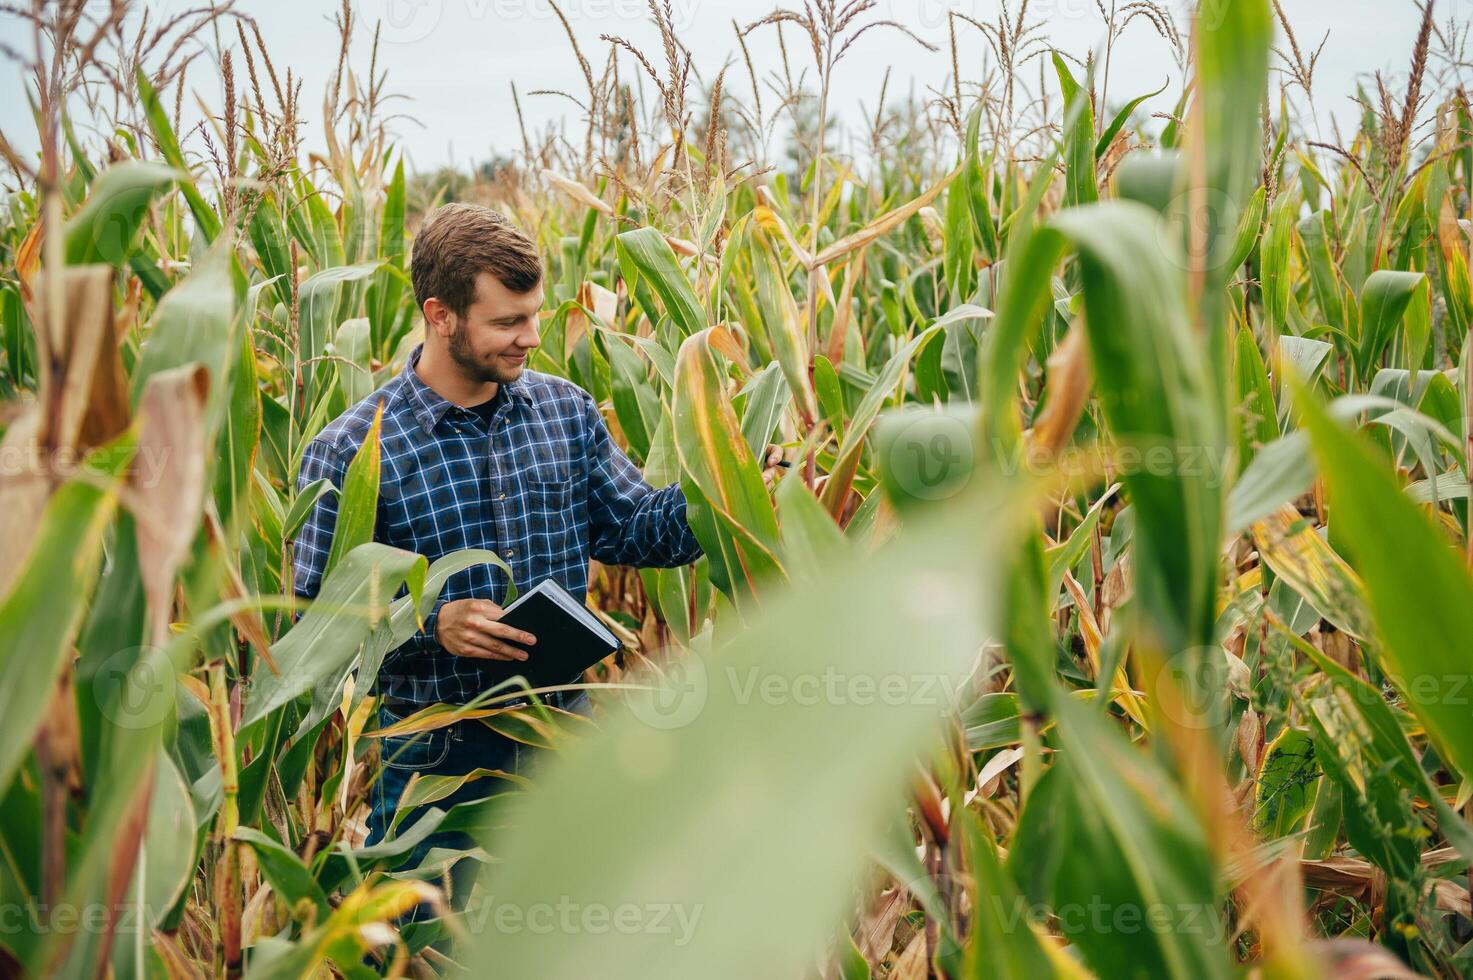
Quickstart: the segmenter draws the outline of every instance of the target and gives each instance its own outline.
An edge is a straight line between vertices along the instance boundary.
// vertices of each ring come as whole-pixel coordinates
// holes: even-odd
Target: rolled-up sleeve
[[[593,398],[585,393],[584,406],[587,442],[589,537],[591,555],[600,562],[644,567],[675,567],[695,561],[703,552],[687,520],[686,499],[678,482],[656,490],[644,479],[638,467],[613,440]]]

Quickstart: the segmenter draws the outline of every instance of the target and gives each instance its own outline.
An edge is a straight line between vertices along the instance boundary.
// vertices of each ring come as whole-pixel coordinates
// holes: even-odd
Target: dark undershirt
[[[489,426],[500,395],[499,388],[496,396],[480,404],[469,407],[469,410],[478,414]]]

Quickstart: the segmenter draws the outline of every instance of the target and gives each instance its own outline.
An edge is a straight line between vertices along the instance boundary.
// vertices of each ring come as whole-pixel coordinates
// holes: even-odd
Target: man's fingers
[[[522,645],[533,645],[536,641],[535,635],[494,620],[485,619],[478,622],[478,626],[487,634]]]
[[[484,659],[506,661],[524,661],[528,659],[528,654],[502,642],[479,636],[475,641],[467,644],[461,655],[479,659]]]
[[[494,638],[524,645],[532,645],[535,641],[535,637],[531,634],[494,620],[483,618],[477,618],[470,621],[469,625],[480,634],[482,639]]]

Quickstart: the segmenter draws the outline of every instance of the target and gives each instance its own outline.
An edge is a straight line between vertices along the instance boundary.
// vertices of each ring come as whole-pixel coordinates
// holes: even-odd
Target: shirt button
[[[504,494],[506,493],[499,493],[497,499],[500,500],[505,500],[506,495]]]
[[[506,558],[512,558],[514,555],[514,549],[507,549],[504,553]]]

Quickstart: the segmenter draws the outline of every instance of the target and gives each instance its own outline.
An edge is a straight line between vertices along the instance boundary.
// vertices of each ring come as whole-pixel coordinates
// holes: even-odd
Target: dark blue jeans
[[[466,783],[450,794],[410,813],[389,833],[397,805],[413,775],[462,776],[482,767],[525,776],[540,751],[494,731],[478,719],[469,719],[427,732],[380,739],[381,773],[370,794],[369,846],[405,832],[430,806],[446,811],[459,804],[480,800],[513,787],[509,781],[487,776]],[[433,848],[468,850],[477,846],[470,834],[458,831],[436,832],[428,835],[399,866],[406,869],[420,866]],[[461,859],[450,869],[450,905],[463,910],[480,866],[478,861]],[[591,709],[586,691],[558,692],[545,699],[548,704],[589,716]],[[394,724],[412,712],[399,712],[381,705],[378,720],[380,728]],[[416,913],[410,917],[417,921],[428,916]]]

